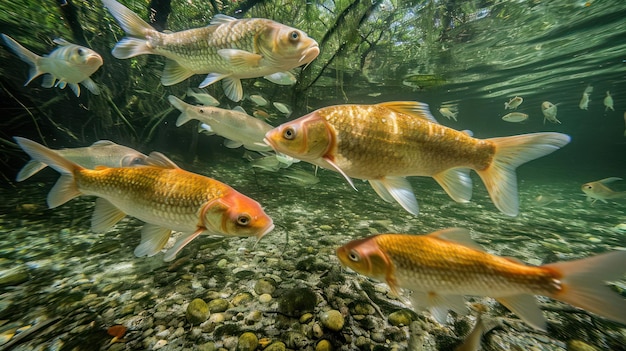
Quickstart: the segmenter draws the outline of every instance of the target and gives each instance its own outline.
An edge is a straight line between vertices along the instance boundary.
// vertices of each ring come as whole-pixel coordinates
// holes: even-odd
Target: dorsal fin
[[[245,114],[247,114],[247,113],[244,108],[240,106],[235,106],[237,107],[233,108],[233,111],[236,111],[241,112]]]
[[[462,228],[448,228],[428,234],[428,236],[455,243],[474,249],[480,251],[484,252],[483,248],[471,239],[469,230]]]
[[[412,101],[392,101],[376,104],[378,105],[392,110],[399,113],[407,114],[414,117],[424,119],[434,123],[438,123],[437,121],[431,113],[428,104]]]
[[[151,152],[146,160],[147,165],[149,165],[164,168],[178,169],[181,167],[179,167],[171,160],[161,153],[159,152]]]
[[[62,46],[73,45],[72,43],[62,38],[57,38],[53,39],[53,42],[58,45]]]
[[[95,142],[90,146],[95,147],[93,146],[98,147],[106,146],[115,145],[115,143],[109,140],[99,140]]]
[[[222,14],[217,14],[211,19],[210,24],[211,25],[218,25],[231,22],[236,20],[236,18],[232,17]]]

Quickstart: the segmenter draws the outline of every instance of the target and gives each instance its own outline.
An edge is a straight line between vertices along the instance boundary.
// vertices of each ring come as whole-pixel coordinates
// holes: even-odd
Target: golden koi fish
[[[500,211],[511,216],[516,216],[519,210],[515,169],[521,164],[553,152],[569,142],[571,137],[558,133],[538,133],[480,140],[472,137],[468,134],[438,124],[429,111],[427,104],[416,102],[388,102],[374,105],[339,105],[322,108],[298,119],[281,125],[267,133],[265,139],[276,151],[340,173],[354,187],[350,177],[368,180],[379,196],[388,202],[397,201],[410,213],[418,215],[418,205],[409,182],[403,177],[410,176],[429,176],[434,178],[454,201],[466,203],[471,199],[472,187],[469,170],[474,169],[484,182],[493,202]]]
[[[40,56],[32,52],[25,48],[12,38],[4,34],[1,34],[4,43],[22,60],[31,66],[28,81],[23,85],[27,85],[33,80],[40,75],[45,74],[42,86],[46,88],[57,87],[63,89],[67,84],[76,96],[80,96],[80,90],[79,83],[88,89],[93,94],[99,94],[99,89],[90,77],[103,63],[102,57],[96,52],[88,48],[70,43],[62,39],[55,39],[54,42],[60,46],[45,56]]]
[[[88,147],[71,148],[55,150],[59,155],[76,163],[85,168],[93,169],[97,166],[116,167],[126,167],[143,164],[147,163],[147,156],[129,147],[117,144],[108,140],[100,140]],[[36,160],[30,160],[18,173],[16,179],[18,182],[26,179],[48,166]]]
[[[260,239],[274,228],[273,221],[262,209],[258,203],[225,184],[213,179],[182,170],[166,157],[158,153],[152,153],[148,160],[152,165],[121,168],[98,167],[94,171],[84,168],[42,145],[28,139],[17,137],[15,139],[21,148],[37,161],[44,163],[62,174],[46,199],[50,208],[54,208],[80,195],[92,195],[98,197],[92,219],[91,227],[94,232],[101,232],[107,230],[128,214],[146,223],[142,229],[141,242],[133,252],[137,257],[157,255],[167,242],[173,229],[184,233],[166,253],[163,260],[171,261],[182,248],[200,234],[211,234],[229,236],[255,236]]]
[[[461,314],[466,313],[463,295],[486,296],[493,297],[530,325],[541,330],[546,330],[546,322],[532,295],[542,295],[568,303],[622,324],[626,324],[626,301],[606,286],[604,282],[622,278],[626,265],[626,251],[616,251],[573,261],[553,263],[541,266],[528,266],[515,260],[486,253],[471,239],[466,229],[452,228],[424,235],[383,234],[352,241],[337,249],[337,255],[342,264],[361,274],[387,283],[395,294],[401,287],[412,291],[411,300],[415,308],[429,308],[432,315],[439,323],[444,323],[449,309]]]
[[[144,54],[156,54],[168,58],[161,80],[162,84],[166,86],[176,84],[196,74],[209,74],[199,87],[202,88],[221,80],[226,94],[232,101],[239,101],[244,97],[240,79],[246,78],[265,77],[273,82],[283,82],[282,75],[291,75],[288,70],[309,63],[319,55],[318,43],[304,32],[268,19],[251,18],[247,19],[237,19],[219,14],[214,17],[208,26],[172,33],[159,32],[126,7],[114,0],[103,0],[103,4],[112,14],[126,33],[131,35],[117,43],[112,52],[114,57],[124,59]]]

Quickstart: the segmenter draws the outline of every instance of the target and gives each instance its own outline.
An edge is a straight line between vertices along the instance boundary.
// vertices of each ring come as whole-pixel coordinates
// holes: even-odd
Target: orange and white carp
[[[184,246],[201,234],[232,236],[254,236],[259,239],[272,230],[274,226],[272,219],[264,212],[259,203],[219,181],[181,169],[162,154],[153,152],[147,157],[148,165],[118,168],[98,167],[94,170],[84,168],[42,145],[28,139],[14,137],[19,146],[35,160],[44,163],[59,172],[61,176],[48,195],[47,201],[49,208],[54,208],[80,195],[92,195],[98,197],[92,217],[91,229],[96,232],[105,232],[128,214],[146,223],[141,230],[141,242],[133,252],[137,257],[153,256],[160,252],[167,243],[173,229],[183,233],[166,253],[164,257],[164,261],[171,261]]]
[[[619,323],[626,324],[626,300],[606,286],[604,282],[621,279],[626,269],[626,251],[615,251],[573,261],[552,263],[541,266],[528,266],[514,259],[497,256],[486,252],[470,238],[469,231],[459,228],[451,228],[426,235],[382,234],[352,241],[337,249],[336,254],[343,265],[359,273],[388,284],[391,290],[397,294],[401,288],[412,290],[411,300],[414,308],[419,309],[427,308],[438,322],[444,323],[449,309],[461,314],[467,313],[463,296],[468,295],[493,297],[531,326],[546,331],[546,322],[532,295],[541,295],[565,302]]]
[[[516,174],[515,170],[519,165],[555,151],[569,142],[571,138],[564,134],[548,132],[497,138],[483,139],[474,138],[467,133],[455,130],[438,124],[430,112],[427,104],[416,102],[388,102],[372,105],[336,105],[323,108],[271,130],[266,134],[265,139],[276,151],[342,174],[354,188],[351,177],[368,180],[378,195],[387,202],[398,201],[406,211],[418,215],[418,204],[406,176],[429,176],[434,178],[453,200],[463,203],[469,202],[472,194],[472,185],[468,170],[475,170],[484,182],[492,200],[498,209],[507,215],[516,216],[519,211]]]
[[[284,76],[291,76],[288,70],[311,63],[319,54],[318,43],[302,31],[268,19],[255,18],[237,19],[221,14],[215,15],[208,26],[171,33],[159,32],[144,21],[136,14],[115,0],[103,0],[104,5],[118,22],[124,31],[130,36],[118,42],[112,52],[114,57],[124,59],[145,54],[152,54],[166,56],[167,60],[161,79],[162,84],[167,86],[176,84],[196,74],[209,74],[199,87],[202,88],[221,80],[226,94],[232,101],[239,101],[244,97],[240,79],[262,77],[276,83],[283,84]]]

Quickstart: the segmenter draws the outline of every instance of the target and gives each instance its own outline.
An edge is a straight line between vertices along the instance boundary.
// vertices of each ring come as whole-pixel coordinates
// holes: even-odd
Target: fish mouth
[[[265,229],[264,229],[258,237],[259,240],[274,229],[275,227],[275,226],[272,221]]]
[[[299,63],[304,64],[306,63],[307,65],[312,61],[319,55],[320,51],[320,50],[317,43],[316,42],[306,49],[304,51],[298,62]]]
[[[266,136],[271,132],[268,132],[264,138],[263,141],[273,149],[276,150],[274,143]]]

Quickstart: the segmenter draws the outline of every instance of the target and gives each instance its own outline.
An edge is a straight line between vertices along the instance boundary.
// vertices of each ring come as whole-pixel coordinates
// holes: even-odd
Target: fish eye
[[[201,113],[204,113],[204,109],[199,109],[200,114]]]
[[[293,127],[289,127],[285,129],[283,133],[283,137],[288,140],[293,140],[296,136],[296,132]]]
[[[244,214],[237,216],[237,224],[242,226],[246,226],[250,223],[251,219],[249,215],[245,214]]]
[[[299,38],[299,33],[296,31],[292,31],[289,35],[289,39],[292,41],[297,41]]]
[[[130,163],[130,165],[141,165],[145,164],[143,158],[139,157],[134,157]]]
[[[349,255],[348,253],[348,257],[351,261],[355,262],[358,262],[360,259],[360,255],[354,250],[350,250]]]
[[[86,52],[85,51],[83,48],[79,48],[78,47],[77,52],[80,56],[84,56]]]
[[[586,189],[590,189],[593,187],[591,185],[587,184],[586,184],[582,186]]]

